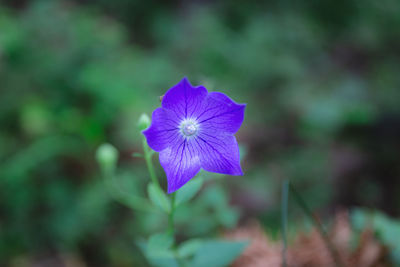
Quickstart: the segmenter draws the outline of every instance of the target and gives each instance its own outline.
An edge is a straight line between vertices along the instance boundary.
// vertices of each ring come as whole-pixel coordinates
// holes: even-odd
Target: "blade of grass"
[[[283,267],[287,267],[287,229],[288,209],[288,201],[289,193],[288,195],[289,187],[289,181],[286,179],[282,181],[281,204],[281,227],[283,244],[282,253],[282,265]]]
[[[333,259],[337,267],[345,267],[339,255],[339,254],[333,244],[330,240],[319,219],[315,216],[314,216],[304,200],[292,184],[289,184],[289,188],[296,202],[301,208],[309,219],[310,219],[316,228],[323,240]]]

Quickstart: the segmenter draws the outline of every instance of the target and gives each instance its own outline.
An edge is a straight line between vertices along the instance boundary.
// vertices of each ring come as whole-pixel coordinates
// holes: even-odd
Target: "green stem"
[[[160,188],[160,185],[156,175],[152,161],[152,152],[148,146],[145,138],[144,137],[142,142],[143,146],[144,156],[146,163],[147,167],[150,175],[150,177],[153,183]]]
[[[174,223],[175,205],[175,192],[171,194],[171,208],[170,212],[168,216],[168,232],[172,235],[174,235]]]
[[[168,233],[169,233],[173,236],[175,235],[174,226],[175,205],[175,198],[176,194],[175,192],[171,194],[171,209],[168,218]],[[174,255],[179,267],[186,267],[185,261],[182,259],[180,257],[177,251],[176,246],[174,249]],[[175,241],[175,236],[174,239]]]
[[[330,240],[320,221],[317,217],[313,215],[311,211],[308,207],[306,203],[298,192],[291,183],[289,186],[289,188],[293,195],[296,201],[305,213],[313,223],[320,235],[323,239],[337,267],[343,267],[345,266],[342,261],[338,253],[333,244]]]
[[[157,178],[152,161],[152,151],[148,146],[145,138],[143,138],[143,142],[142,140],[143,146],[144,156],[150,176],[151,179],[154,184],[160,188],[162,188],[161,187]],[[174,228],[175,203],[175,193],[171,193],[171,207],[170,211],[168,215],[168,231],[173,237],[175,233]],[[179,266],[182,267],[184,266],[184,264],[177,254],[176,252],[175,257]]]
[[[282,266],[285,267],[287,266],[287,229],[288,209],[288,201],[289,193],[288,195],[289,187],[289,182],[286,178],[282,183],[281,207],[281,219],[282,237],[283,241],[282,260]]]

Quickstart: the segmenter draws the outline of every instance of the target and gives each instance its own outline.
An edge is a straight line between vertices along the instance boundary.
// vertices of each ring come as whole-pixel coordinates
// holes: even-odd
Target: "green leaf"
[[[236,225],[240,215],[238,210],[233,207],[227,206],[227,207],[223,209],[219,209],[217,212],[217,216],[218,220],[223,226],[228,228],[232,228]]]
[[[165,242],[166,240],[162,240],[166,237],[156,237],[156,234],[155,236],[150,238],[148,242],[139,241],[137,244],[143,252],[144,255],[151,265],[151,266],[158,267],[179,267],[178,262],[176,261],[174,252],[170,249],[164,249],[158,251],[156,251],[156,247],[154,243],[158,240],[163,241],[161,242],[165,245],[163,247],[165,248],[168,243],[169,242]]]
[[[174,241],[173,237],[171,234],[165,233],[159,233],[151,236],[148,241],[147,248],[147,252],[151,255],[159,255],[159,254],[164,252],[168,252],[169,248],[173,245]]]
[[[179,265],[172,252],[171,251],[168,255],[166,254],[162,256],[152,257],[147,257],[151,265],[151,266],[158,267],[179,267]]]
[[[198,248],[190,265],[192,267],[224,267],[228,265],[234,261],[242,252],[247,245],[248,242],[231,242],[225,241],[213,240],[211,241],[206,241]]]
[[[183,258],[189,257],[195,254],[195,253],[202,245],[203,241],[199,239],[192,239],[182,243],[179,247],[177,252],[180,257]]]
[[[176,197],[175,201],[176,205],[178,205],[187,201],[188,201],[196,195],[201,188],[203,184],[203,180],[201,177],[197,177],[199,178],[193,179],[186,184],[176,192]]]
[[[356,209],[351,214],[352,223],[356,229],[360,231],[368,227],[372,226],[376,233],[378,238],[390,248],[390,254],[392,258],[396,263],[400,264],[400,248],[398,244],[400,239],[400,221],[393,219],[382,213],[376,210]]]
[[[228,197],[226,193],[220,185],[216,184],[216,185],[207,189],[202,196],[204,203],[215,208],[216,209],[224,209],[227,205],[228,207]]]
[[[148,186],[148,194],[150,199],[154,205],[160,208],[167,213],[169,213],[171,209],[170,201],[164,192],[157,186],[152,183],[151,182]]]

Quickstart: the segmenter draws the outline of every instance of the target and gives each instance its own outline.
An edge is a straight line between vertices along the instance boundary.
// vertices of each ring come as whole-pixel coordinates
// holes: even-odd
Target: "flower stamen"
[[[192,120],[188,119],[190,120],[185,120],[180,124],[180,128],[181,132],[185,137],[189,137],[194,135],[197,133],[198,129],[198,123],[197,125],[196,121]]]

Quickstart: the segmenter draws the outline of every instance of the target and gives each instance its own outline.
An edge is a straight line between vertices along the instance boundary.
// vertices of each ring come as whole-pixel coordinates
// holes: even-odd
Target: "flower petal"
[[[240,158],[238,145],[236,140],[234,136],[230,134],[226,134],[220,133],[218,134],[210,132],[209,133],[202,131],[195,139],[197,146],[198,150],[200,150],[200,159],[202,168],[207,171],[231,175],[244,175],[240,166]]]
[[[186,77],[176,85],[167,91],[163,98],[162,102],[162,106],[167,109],[174,111],[179,118],[188,118],[201,106],[203,101],[206,97],[208,92],[206,88],[202,86],[194,87],[190,84]]]
[[[160,152],[159,156],[160,162],[165,171],[167,176],[168,186],[168,193],[171,193],[177,190],[185,184],[192,178],[197,174],[200,169],[200,158],[193,139],[188,139],[182,138],[180,144],[173,146],[171,146]]]
[[[181,137],[179,131],[179,122],[174,113],[166,109],[162,108],[157,108],[152,114],[152,121],[150,127],[143,132],[147,140],[149,146],[155,151],[159,152],[171,145],[176,140]]]
[[[203,102],[202,108],[198,110],[195,114],[196,120],[200,124],[202,129],[217,131],[222,131],[230,133],[234,133],[238,131],[243,121],[244,117],[244,110],[246,106],[245,104],[238,104],[224,94],[219,92],[211,92]]]

